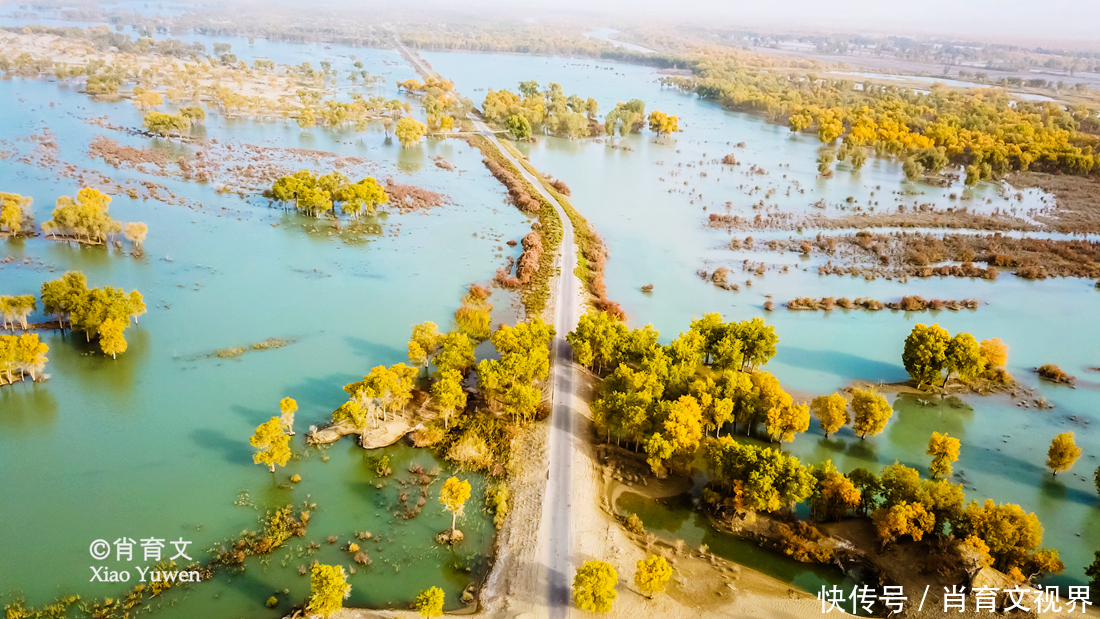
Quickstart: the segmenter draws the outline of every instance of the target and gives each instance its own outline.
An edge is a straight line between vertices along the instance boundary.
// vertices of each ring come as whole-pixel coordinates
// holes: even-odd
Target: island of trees
[[[929,478],[923,480],[918,470],[896,462],[875,473],[861,468],[843,474],[828,461],[813,467],[775,447],[808,430],[812,414],[826,437],[849,424],[860,439],[883,432],[894,411],[885,397],[873,391],[854,389],[848,398],[838,392],[813,398],[809,405],[796,403],[774,376],[760,369],[775,355],[778,335],[759,318],[727,323],[716,313],[692,321],[688,330],[663,347],[651,326],[631,329],[610,314],[593,312],[581,317],[576,330],[567,335],[577,361],[600,378],[592,410],[596,431],[603,440],[644,452],[651,471],[659,477],[669,475],[691,476],[701,454],[710,480],[703,491],[703,504],[721,520],[751,513],[789,523],[794,505],[807,502],[814,521],[826,522],[846,518],[869,518],[879,542],[885,547],[903,538],[917,542],[929,538],[949,550],[958,563],[976,569],[991,565],[1021,583],[1041,573],[1056,573],[1064,569],[1056,551],[1041,548],[1042,528],[1037,518],[1017,505],[967,501],[961,484],[951,483],[952,464],[959,459],[961,442],[947,433],[933,432],[927,446]],[[952,337],[921,325],[906,343],[906,363],[923,383],[973,375],[987,367],[1003,367],[1008,349],[999,339],[977,343],[968,333]],[[830,562],[834,552],[813,523],[779,524],[764,539],[800,560]],[[584,566],[573,586],[578,605],[589,610],[607,610],[615,596],[603,600],[595,592],[601,579],[598,567]],[[1053,440],[1046,465],[1054,472],[1067,470],[1080,455],[1071,435],[1061,435]],[[734,437],[740,429],[747,438]]]

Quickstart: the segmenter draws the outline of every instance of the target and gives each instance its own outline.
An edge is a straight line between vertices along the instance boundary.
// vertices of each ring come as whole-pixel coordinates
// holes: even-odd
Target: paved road
[[[557,281],[559,288],[556,295],[554,326],[557,334],[553,343],[556,359],[553,368],[553,403],[549,442],[549,461],[548,480],[545,495],[543,523],[549,523],[548,540],[548,603],[550,619],[567,618],[571,612],[571,579],[574,569],[572,557],[573,537],[573,525],[571,514],[573,463],[576,451],[573,428],[574,408],[574,372],[571,349],[564,336],[576,327],[576,300],[579,296],[579,283],[574,273],[576,252],[572,224],[560,204],[500,143],[490,129],[480,120],[475,119],[474,124],[504,155],[555,209],[562,223],[563,237],[558,260],[560,275]]]
[[[578,451],[574,441],[574,391],[575,375],[570,348],[564,336],[576,327],[576,310],[580,287],[574,272],[576,255],[573,227],[562,206],[524,166],[500,143],[493,131],[474,115],[473,123],[478,132],[484,135],[540,194],[553,205],[562,223],[563,237],[558,259],[560,276],[557,280],[554,325],[557,334],[553,343],[555,358],[552,373],[552,410],[549,443],[549,468],[543,506],[543,521],[550,529],[541,533],[547,535],[548,603],[550,619],[569,618],[571,606],[571,580],[574,570],[572,555],[573,543],[573,522],[571,516],[573,463]],[[404,57],[410,61],[422,76],[438,76],[415,54],[402,45],[395,35],[395,44]]]

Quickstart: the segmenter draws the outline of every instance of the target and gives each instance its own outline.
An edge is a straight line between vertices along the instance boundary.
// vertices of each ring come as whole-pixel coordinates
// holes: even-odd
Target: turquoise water
[[[449,470],[426,451],[392,447],[396,480],[412,462],[470,479],[475,487],[461,525],[467,540],[452,553],[433,540],[451,521],[437,499],[442,477],[434,481],[421,515],[409,523],[395,516],[398,491],[393,478],[380,490],[362,451],[347,438],[322,452],[304,447],[304,430],[325,420],[346,397],[342,385],[361,378],[372,366],[403,361],[412,324],[431,319],[445,328],[470,282],[487,282],[505,255],[519,255],[502,243],[525,234],[531,221],[504,203],[504,190],[482,167],[479,153],[463,143],[430,141],[404,151],[379,131],[302,132],[295,125],[207,119],[206,136],[257,144],[308,148],[369,158],[373,174],[447,194],[454,202],[428,211],[380,217],[381,234],[356,237],[330,235],[326,224],[268,207],[267,200],[219,194],[214,186],[152,177],[88,160],[87,145],[96,134],[180,154],[180,145],[102,129],[84,122],[84,117],[106,115],[114,125],[139,126],[141,117],[129,103],[97,102],[53,82],[0,81],[0,97],[20,104],[7,110],[0,138],[23,152],[32,147],[17,139],[48,128],[56,135],[60,159],[112,176],[163,183],[195,208],[116,196],[110,212],[119,221],[145,221],[150,227],[143,258],[116,249],[80,248],[39,238],[3,242],[0,294],[37,293],[42,283],[74,268],[84,271],[91,286],[112,285],[143,292],[149,313],[125,333],[130,349],[115,361],[89,351],[80,334],[43,333],[49,347],[48,382],[0,388],[0,458],[4,552],[0,554],[0,595],[20,591],[35,605],[61,594],[117,598],[127,586],[89,582],[92,540],[151,537],[191,540],[189,557],[206,561],[209,547],[253,528],[266,509],[306,501],[317,504],[306,538],[288,543],[290,550],[312,541],[322,544],[318,554],[280,566],[285,550],[274,553],[266,567],[251,558],[244,574],[168,596],[165,603],[181,618],[217,610],[219,616],[277,616],[262,603],[277,590],[282,610],[305,599],[309,581],[297,568],[312,559],[351,565],[350,555],[337,550],[357,531],[371,531],[376,539],[363,545],[374,561],[353,575],[351,604],[402,607],[423,588],[441,586],[453,608],[466,585],[484,575],[494,532],[484,504],[483,477]],[[292,461],[274,477],[252,461],[248,440],[257,424],[278,413],[278,401],[286,395],[299,401]],[[77,181],[12,159],[0,166],[0,189],[34,196],[37,222],[45,221],[56,197],[76,193]],[[261,341],[272,336],[293,341],[286,347],[225,360],[207,356],[216,349]],[[520,311],[514,294],[494,291],[495,320],[514,321]],[[459,169],[445,172],[431,162],[440,155]],[[286,481],[295,473],[304,479],[295,486]],[[335,547],[324,542],[329,535],[340,536]],[[112,570],[132,566],[106,561]]]
[[[884,434],[862,442],[847,429],[825,440],[817,425],[783,448],[815,464],[829,458],[842,470],[887,465],[897,460],[927,473],[926,443],[932,431],[946,431],[962,440],[961,459],[955,464],[956,480],[965,484],[970,499],[1018,503],[1039,516],[1045,527],[1044,545],[1058,549],[1067,567],[1063,575],[1048,579],[1053,584],[1079,584],[1100,543],[1099,501],[1091,474],[1100,462],[1100,434],[1091,427],[1098,419],[1100,375],[1087,368],[1099,365],[1100,331],[1092,327],[1100,313],[1100,296],[1091,281],[1075,279],[1027,281],[1003,274],[996,282],[955,278],[899,281],[816,275],[818,260],[793,254],[734,252],[726,248],[730,233],[705,228],[707,212],[728,212],[750,218],[760,210],[752,209],[770,186],[779,189],[767,202],[792,212],[813,211],[811,204],[825,198],[832,214],[849,194],[864,206],[876,199],[884,210],[902,200],[952,206],[951,193],[962,189],[908,184],[894,162],[871,159],[860,174],[839,166],[833,180],[817,179],[815,159],[819,142],[747,115],[727,111],[689,95],[660,88],[655,69],[591,61],[496,55],[425,53],[425,57],[462,92],[514,87],[522,79],[560,82],[566,92],[596,97],[605,112],[617,102],[639,97],[652,109],[678,114],[683,132],[660,142],[649,132],[620,140],[634,152],[608,148],[604,143],[546,138],[522,146],[537,168],[567,182],[574,203],[604,237],[611,253],[605,277],[609,296],[622,304],[632,325],[654,324],[666,342],[688,327],[691,318],[714,310],[733,320],[762,315],[781,336],[777,355],[766,369],[779,377],[787,389],[807,398],[842,388],[854,380],[893,382],[907,379],[900,357],[904,339],[915,323],[938,323],[951,332],[968,331],[980,339],[1000,337],[1010,346],[1009,372],[1055,406],[1053,410],[1022,409],[1003,397],[963,396],[961,407],[939,402],[925,408],[906,398],[891,398],[897,412]],[[845,311],[813,312],[764,311],[763,304],[771,298],[777,306],[797,296],[846,296],[896,300],[909,293],[944,299],[978,298],[981,307],[974,311],[917,313]],[[1071,472],[1053,478],[1043,465],[1050,440],[1062,431],[1075,431],[1084,455]],[[1024,191],[1023,201],[1005,200],[998,186],[985,184],[976,188],[970,210],[1043,209],[1044,194]],[[1040,383],[1031,369],[1052,362],[1078,377],[1076,389]],[[721,265],[730,269],[730,281],[742,284],[740,293],[722,290],[694,276],[697,269],[713,270]],[[771,269],[762,277],[740,270],[743,259],[791,267],[787,274]],[[712,161],[732,151],[742,164],[726,172]],[[744,176],[753,164],[770,172],[765,176]],[[805,193],[784,194],[796,180]],[[763,188],[749,197],[740,185]],[[645,283],[656,286],[652,295],[639,291]],[[800,238],[797,231],[772,236]]]

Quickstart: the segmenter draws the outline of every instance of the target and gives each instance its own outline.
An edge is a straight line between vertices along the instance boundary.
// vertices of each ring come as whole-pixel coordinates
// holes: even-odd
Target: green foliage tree
[[[617,595],[615,588],[618,582],[618,576],[613,566],[605,562],[593,560],[585,562],[576,572],[573,583],[573,590],[574,600],[578,608],[588,611],[597,612],[609,612],[612,608]]]
[[[311,595],[308,603],[308,607],[311,614],[327,619],[343,608],[343,600],[350,595],[351,587],[347,582],[343,566],[332,566],[315,563],[311,571]]]
[[[529,140],[532,134],[532,129],[530,121],[525,117],[519,114],[515,114],[508,117],[505,123],[505,127],[516,140]]]
[[[163,137],[168,137],[177,136],[182,138],[184,134],[190,131],[191,123],[191,118],[181,113],[174,114],[152,111],[145,115],[143,122],[143,126],[147,132]]]

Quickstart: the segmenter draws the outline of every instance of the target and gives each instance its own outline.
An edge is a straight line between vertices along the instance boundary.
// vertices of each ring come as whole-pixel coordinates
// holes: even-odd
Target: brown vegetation
[[[847,309],[860,309],[874,311],[885,309],[908,311],[950,310],[957,311],[963,309],[977,309],[978,303],[976,299],[954,300],[926,299],[917,295],[904,296],[900,301],[892,302],[883,302],[866,297],[853,299],[845,297],[836,298],[832,297],[824,297],[819,299],[803,297],[798,297],[786,303],[787,310],[822,310],[829,311],[836,308]]]
[[[509,193],[509,198],[513,205],[525,212],[534,213],[540,211],[540,202],[530,195],[526,186],[514,174],[492,159],[484,157],[482,161],[492,175],[506,187]]]
[[[1074,385],[1076,378],[1068,374],[1058,366],[1054,364],[1044,364],[1035,370],[1041,378],[1056,383],[1060,383],[1070,385]]]
[[[1100,181],[1094,177],[1089,177],[1031,172],[1019,172],[1010,177],[1009,182],[1014,188],[1038,188],[1055,195],[1057,205],[1052,215],[1036,217],[1041,221],[1057,231],[1067,233],[1100,233],[1100,205],[1095,198],[1100,192]]]
[[[392,178],[387,178],[385,186],[385,190],[389,199],[389,206],[403,212],[407,212],[436,207],[446,203],[450,203],[450,199],[444,195],[411,185],[396,184]]]

